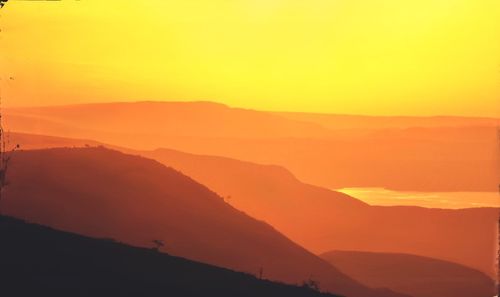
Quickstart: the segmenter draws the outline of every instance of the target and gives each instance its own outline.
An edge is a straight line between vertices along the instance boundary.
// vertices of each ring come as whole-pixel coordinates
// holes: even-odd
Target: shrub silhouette
[[[156,240],[152,240],[153,244],[155,245],[152,249],[158,252],[159,252],[162,247],[164,247],[165,244],[164,243],[162,240],[154,239]]]
[[[302,285],[302,287],[303,287],[316,291],[320,292],[320,287],[319,282],[312,279],[313,278],[308,278],[310,279],[304,281]]]
[[[8,139],[6,142],[6,136],[3,128],[2,121],[2,116],[0,113],[0,213],[1,215],[1,210],[2,194],[4,187],[8,185],[8,181],[6,179],[8,167],[10,161],[14,152],[20,148],[19,144],[15,145],[13,149],[8,153],[6,148],[8,143]]]

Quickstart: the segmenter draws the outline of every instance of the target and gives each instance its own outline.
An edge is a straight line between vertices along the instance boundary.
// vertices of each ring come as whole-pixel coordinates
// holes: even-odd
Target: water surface
[[[436,208],[459,209],[464,208],[487,207],[500,207],[500,194],[496,192],[424,192],[402,191],[395,191],[382,188],[344,188],[336,190],[347,194],[372,205],[393,206],[395,205],[416,206]]]

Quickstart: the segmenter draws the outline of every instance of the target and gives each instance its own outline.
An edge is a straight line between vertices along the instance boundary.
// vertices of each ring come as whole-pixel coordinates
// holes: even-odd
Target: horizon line
[[[238,109],[278,114],[280,113],[297,114],[323,115],[328,116],[338,116],[361,117],[370,117],[374,118],[379,117],[397,118],[395,117],[406,118],[459,118],[482,119],[487,119],[500,121],[500,116],[472,115],[444,114],[415,115],[403,114],[380,114],[376,115],[372,114],[352,113],[321,112],[317,111],[303,111],[281,110],[271,110],[234,106],[221,102],[210,100],[163,100],[146,99],[142,100],[123,100],[99,102],[91,102],[93,101],[84,102],[57,104],[35,105],[4,105],[1,109],[16,109],[39,108],[62,107],[66,107],[92,105],[126,104],[148,103],[153,104],[157,103],[164,104],[208,104],[219,105],[231,109]]]

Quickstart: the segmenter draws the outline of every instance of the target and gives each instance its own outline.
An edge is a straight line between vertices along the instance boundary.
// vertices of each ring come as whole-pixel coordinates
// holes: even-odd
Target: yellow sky
[[[500,1],[494,0],[252,0],[177,0],[135,1],[93,0],[46,2],[12,0],[1,11],[0,70],[4,104],[10,106],[136,100],[207,100],[221,102],[234,106],[268,110],[371,114],[432,115],[439,114],[489,116],[500,116]]]

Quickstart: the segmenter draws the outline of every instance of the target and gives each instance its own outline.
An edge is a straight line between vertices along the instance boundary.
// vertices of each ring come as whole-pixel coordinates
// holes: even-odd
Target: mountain
[[[161,139],[165,147],[195,154],[223,156],[261,164],[273,164],[285,167],[302,181],[332,189],[351,187],[377,187],[405,191],[460,191],[495,192],[500,173],[498,166],[499,158],[497,150],[496,129],[492,127],[463,127],[457,128],[416,128],[401,130],[377,130],[362,136],[343,136],[324,138],[292,138],[258,139],[226,138],[222,139],[192,138],[187,141],[176,139]]]
[[[496,294],[494,281],[483,273],[455,263],[429,258],[405,254],[381,253],[342,251],[331,251],[320,256],[334,265],[345,273],[359,281],[372,287],[386,286],[392,290],[416,297],[461,297],[480,296],[488,297]]]
[[[462,210],[430,209],[415,207],[382,207],[370,206],[344,194],[304,183],[284,168],[273,165],[264,165],[222,157],[190,154],[168,149],[160,149],[152,151],[136,151],[120,148],[124,152],[148,157],[181,171],[215,191],[234,207],[244,211],[252,217],[266,221],[297,243],[316,253],[322,253],[329,250],[354,250],[413,254],[455,262],[480,270],[494,277],[496,233],[498,210],[489,208],[468,209]],[[44,137],[24,135],[22,145],[32,147],[43,144]],[[46,145],[69,144],[71,140],[60,138],[49,137]],[[92,143],[85,140],[75,140],[75,144]],[[16,134],[11,137],[17,140]]]
[[[0,246],[0,279],[2,295],[7,296],[179,296],[232,296],[334,296],[327,294],[323,294],[304,287],[295,287],[258,279],[253,276],[164,254],[154,250],[129,246],[106,239],[91,238],[56,230],[39,225],[31,224],[5,216],[0,216],[0,236],[2,240]]]
[[[274,165],[264,165],[222,157],[190,154],[168,149],[159,149],[152,151],[137,151],[136,153],[156,160],[164,164],[168,164],[209,187],[223,197],[230,204],[254,217],[268,222],[301,244],[306,246],[314,251],[320,251],[318,244],[315,242],[325,228],[331,229],[336,225],[329,224],[332,215],[351,214],[361,209],[369,208],[367,204],[342,193],[303,183],[285,168]]]
[[[136,152],[174,167],[209,187],[221,195],[233,206],[246,212],[251,216],[268,222],[296,242],[316,253],[321,253],[332,248],[346,250],[365,250],[383,252],[407,253],[448,260],[479,269],[491,275],[494,275],[495,245],[495,230],[498,213],[498,209],[486,208],[451,210],[414,207],[392,207],[370,206],[345,194],[301,182],[284,168],[272,165],[262,165],[221,157],[189,154],[167,149],[160,149],[153,151]]]
[[[111,238],[138,246],[151,246],[151,240],[164,240],[167,253],[198,261],[254,274],[263,269],[264,277],[294,284],[312,278],[320,283],[322,289],[348,296],[401,296],[383,290],[379,291],[369,290],[341,273],[332,266],[291,241],[264,222],[255,220],[224,202],[221,198],[204,186],[172,169],[152,160],[103,148],[51,149],[16,152],[11,162],[7,178],[10,184],[5,190],[2,208],[6,214],[56,228],[99,238]]]
[[[105,135],[114,135],[118,139],[126,135],[197,137],[201,135],[212,137],[272,138],[277,137],[318,137],[330,135],[331,131],[316,124],[286,119],[280,116],[269,113],[239,108],[231,108],[223,104],[208,102],[131,102],[129,103],[110,103],[24,108],[10,108],[5,111],[8,123],[17,131],[31,130],[27,123],[43,122],[39,127],[48,129],[47,134],[62,134],[67,127],[73,127],[80,130],[80,133],[101,133]]]
[[[295,112],[273,112],[275,114],[288,119],[319,124],[324,127],[331,129],[404,129],[416,127],[427,128],[462,127],[496,127],[498,120],[494,118],[476,117],[444,116],[430,116],[426,117],[418,116],[376,116],[354,115],[330,114]]]
[[[201,102],[182,103],[178,102],[139,102],[127,103],[92,104],[50,107],[5,109],[4,115],[10,131],[89,139],[124,147],[147,150],[165,147],[192,153],[223,156],[263,164],[276,164],[291,170],[299,179],[305,182],[330,188],[361,187],[380,187],[397,190],[428,191],[496,191],[500,172],[498,168],[497,135],[491,119],[445,118],[395,119],[390,126],[386,117],[369,118],[374,127],[355,126],[356,121],[352,119],[339,127],[305,118],[292,118],[288,115],[226,107],[220,104]],[[393,124],[400,121],[401,125]]]

